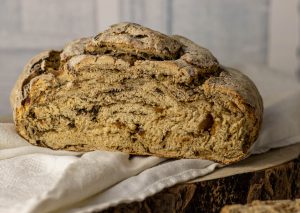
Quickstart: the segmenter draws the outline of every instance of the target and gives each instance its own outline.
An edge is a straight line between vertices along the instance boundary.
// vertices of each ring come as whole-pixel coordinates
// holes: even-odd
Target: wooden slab
[[[127,212],[146,212],[144,213],[161,212],[219,212],[224,205],[234,204],[238,203],[243,204],[252,202],[254,200],[276,200],[300,198],[300,156],[296,159],[280,165],[259,171],[250,172],[207,181],[191,183],[182,183],[166,189],[159,193],[147,198],[141,202],[136,202],[128,204],[123,204],[103,211],[108,213]]]

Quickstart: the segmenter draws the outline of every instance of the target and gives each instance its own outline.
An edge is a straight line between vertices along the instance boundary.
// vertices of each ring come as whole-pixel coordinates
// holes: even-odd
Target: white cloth
[[[141,200],[160,191],[164,188],[208,174],[212,172],[223,165],[207,160],[193,160],[189,159],[175,160],[168,160],[156,157],[134,157],[130,160],[128,154],[113,152],[96,151],[82,154],[64,151],[54,151],[46,148],[36,147],[29,144],[15,133],[13,124],[7,124],[1,123],[0,128],[0,211],[4,213],[50,212],[91,212],[104,209],[118,204]],[[273,148],[285,146],[300,142],[300,90],[290,92],[295,94],[278,100],[277,103],[269,104],[265,110],[263,126],[259,139],[252,148],[252,153],[261,153]]]

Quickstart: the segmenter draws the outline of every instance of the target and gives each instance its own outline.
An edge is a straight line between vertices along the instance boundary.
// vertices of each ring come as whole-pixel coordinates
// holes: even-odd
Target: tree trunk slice
[[[141,202],[135,202],[128,204],[122,204],[115,207],[112,207],[104,211],[108,213],[127,212],[146,212],[144,213],[157,212],[219,212],[223,206],[233,204],[244,204],[252,202],[254,200],[279,200],[300,198],[300,157],[296,159],[280,165],[259,171],[251,172],[207,181],[192,183],[182,183],[166,189],[148,198]]]

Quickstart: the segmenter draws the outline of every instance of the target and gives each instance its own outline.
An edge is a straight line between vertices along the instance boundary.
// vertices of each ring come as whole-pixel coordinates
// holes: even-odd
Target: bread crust
[[[233,205],[228,205],[222,208],[221,213],[258,213],[262,212],[267,213],[298,213],[300,210],[300,199],[295,199],[297,200],[278,200],[260,201],[256,200],[251,203],[244,205],[237,204]]]
[[[227,164],[246,158],[249,148],[257,138],[262,119],[263,105],[261,97],[253,82],[245,75],[234,69],[222,67],[214,56],[206,49],[181,36],[168,36],[136,24],[128,23],[121,23],[112,27],[93,38],[85,38],[73,41],[66,45],[62,51],[45,51],[36,56],[26,65],[11,94],[11,103],[14,114],[14,120],[18,133],[31,143],[35,145],[46,146],[53,149],[64,149],[76,151],[88,151],[98,149],[127,152],[132,154],[149,155],[155,155],[163,157],[182,158],[203,158]],[[27,119],[32,111],[38,108],[37,103],[46,103],[45,99],[50,90],[57,89],[53,96],[60,92],[57,88],[73,88],[79,78],[96,82],[101,80],[105,83],[97,84],[98,89],[107,84],[117,84],[117,80],[109,80],[111,73],[98,75],[97,72],[88,72],[89,69],[114,70],[121,71],[122,81],[115,90],[122,90],[131,85],[122,86],[122,82],[131,78],[136,80],[132,80],[133,84],[144,81],[142,76],[152,76],[151,82],[156,85],[161,85],[158,91],[165,87],[164,95],[177,101],[173,103],[177,106],[175,113],[182,113],[186,106],[194,107],[198,102],[206,114],[197,128],[200,128],[199,134],[207,135],[203,138],[211,137],[215,134],[213,130],[219,128],[217,122],[211,120],[208,108],[217,110],[216,115],[224,119],[221,111],[225,109],[230,111],[227,117],[232,113],[238,116],[236,122],[243,123],[242,131],[249,131],[249,133],[237,133],[241,144],[235,145],[233,154],[221,154],[227,148],[216,136],[210,146],[215,146],[219,142],[222,150],[217,155],[215,150],[202,149],[201,154],[197,149],[180,151],[171,151],[172,142],[169,150],[159,149],[151,150],[151,141],[146,147],[140,142],[138,151],[129,147],[123,148],[118,145],[110,146],[98,144],[94,146],[73,145],[61,147],[55,147],[35,138],[37,127],[29,129],[27,121],[34,118]],[[155,108],[157,115],[170,106],[166,101],[164,109]],[[174,136],[170,135],[175,139],[180,141],[179,147],[183,144],[181,136]],[[197,139],[197,134],[193,133],[189,140]],[[165,130],[157,134],[168,134],[171,130]],[[51,121],[43,121],[43,125],[50,125]],[[92,114],[93,109],[88,109],[86,114]],[[131,128],[129,124],[125,122],[127,130]],[[64,105],[58,112],[63,114]],[[56,113],[52,106],[50,114]],[[31,125],[38,121],[41,126],[40,120],[32,121]],[[72,126],[69,119],[66,125]],[[78,90],[78,97],[82,92]],[[154,99],[160,98],[157,94]],[[226,128],[230,127],[229,123]]]
[[[25,95],[23,91],[24,83],[29,80],[30,75],[33,75],[33,66],[48,57],[49,57],[50,53],[50,51],[45,51],[40,53],[31,59],[25,66],[23,70],[19,76],[12,90],[10,97],[10,102],[13,109],[13,116],[15,121],[16,115],[15,117],[16,109],[22,106],[21,102],[25,100],[28,95],[27,92]]]

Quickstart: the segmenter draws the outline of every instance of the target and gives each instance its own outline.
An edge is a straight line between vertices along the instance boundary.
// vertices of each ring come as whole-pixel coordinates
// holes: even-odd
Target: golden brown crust
[[[199,46],[190,40],[182,36],[176,35],[175,35],[171,37],[175,39],[178,41],[183,45],[182,50],[183,48],[183,53],[180,58],[188,63],[200,68],[204,71],[209,72],[217,70],[219,68],[219,64],[216,58],[211,54],[209,50],[200,46]]]
[[[147,54],[153,58],[170,59],[176,59],[180,55],[181,45],[178,41],[158,32],[145,27],[143,27],[137,24],[129,23],[119,23],[121,24],[114,25],[110,28],[102,33],[98,34],[87,46],[87,51],[90,53],[96,52],[97,53],[108,51],[130,52],[139,56],[143,57],[143,54]]]
[[[295,201],[289,200],[273,200],[271,201],[253,201],[252,203],[244,205],[238,205],[240,204],[233,205],[229,205],[222,208],[221,213],[262,213],[260,212],[269,213],[296,213],[300,212],[300,200],[293,200]]]
[[[122,23],[112,27],[93,38],[78,39],[66,45],[62,51],[49,51],[41,53],[27,64],[12,93],[11,97],[17,132],[34,145],[46,146],[53,149],[64,149],[76,151],[88,151],[97,149],[128,152],[134,154],[179,158],[204,158],[227,164],[247,157],[249,148],[257,138],[262,118],[262,100],[253,82],[239,71],[221,67],[215,57],[206,49],[181,36],[167,36],[136,24]],[[104,142],[100,143],[98,137],[102,138]]]
[[[39,63],[50,55],[50,51],[45,51],[40,53],[31,59],[25,66],[23,70],[19,76],[17,82],[16,82],[14,87],[12,90],[10,97],[10,102],[13,109],[13,113],[14,119],[15,121],[15,113],[17,108],[21,107],[21,102],[26,99],[27,95],[27,92],[25,95],[23,91],[24,82],[28,81],[29,77],[33,74],[34,70],[32,69],[35,64]]]
[[[252,123],[253,128],[249,132],[249,141],[254,141],[257,139],[260,128],[261,127],[263,110],[263,101],[260,95],[258,90],[253,82],[246,76],[239,71],[231,68],[225,68],[220,74],[219,76],[209,78],[204,84],[204,90],[205,94],[209,97],[213,96],[216,97],[224,94],[227,99],[229,104],[233,103],[249,118]],[[252,144],[245,144],[245,149],[249,149]],[[232,102],[230,103],[229,100]]]
[[[81,55],[84,54],[85,50],[85,46],[93,39],[89,38],[82,38],[70,42],[65,46],[60,56],[61,61],[65,61],[72,57],[77,55]]]

